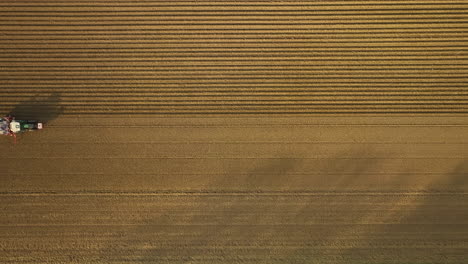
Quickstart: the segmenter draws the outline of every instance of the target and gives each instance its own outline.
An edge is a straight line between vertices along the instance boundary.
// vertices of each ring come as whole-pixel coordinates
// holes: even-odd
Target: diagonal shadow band
[[[37,95],[23,101],[16,105],[8,114],[14,116],[18,119],[28,119],[37,120],[46,123],[55,119],[63,113],[65,107],[60,104],[62,100],[60,92],[56,92],[49,95],[50,96]]]

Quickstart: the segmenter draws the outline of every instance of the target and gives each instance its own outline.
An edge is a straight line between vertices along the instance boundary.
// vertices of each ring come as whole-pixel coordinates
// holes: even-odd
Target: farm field
[[[0,138],[0,263],[413,263],[464,263],[468,257],[468,70],[468,4],[464,1],[418,0],[352,1],[120,1],[46,1],[15,0],[0,4],[0,112],[45,122],[45,130],[21,134],[15,146],[9,137]]]

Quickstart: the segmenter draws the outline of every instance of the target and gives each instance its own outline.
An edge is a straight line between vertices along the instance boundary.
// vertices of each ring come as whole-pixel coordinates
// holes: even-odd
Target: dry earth
[[[46,122],[46,130],[22,135],[15,146],[8,137],[0,138],[0,263],[374,263],[464,263],[468,258],[468,43],[468,3],[464,1],[421,0],[349,1],[155,1],[143,0],[51,1],[16,0],[0,2],[0,111],[24,118],[35,118]]]

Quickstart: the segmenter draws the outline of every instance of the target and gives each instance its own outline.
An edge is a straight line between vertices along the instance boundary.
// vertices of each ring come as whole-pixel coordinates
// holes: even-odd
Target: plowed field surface
[[[15,146],[9,137],[0,138],[0,263],[386,263],[465,263],[468,258],[468,5],[466,1],[421,0],[347,1],[133,1],[123,0],[103,1],[17,0],[0,2],[0,113],[13,113],[19,118],[45,121],[45,130],[21,134]]]

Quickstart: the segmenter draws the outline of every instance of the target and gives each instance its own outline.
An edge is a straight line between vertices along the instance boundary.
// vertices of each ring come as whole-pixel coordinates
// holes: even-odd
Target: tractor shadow
[[[60,104],[62,100],[60,92],[55,92],[47,96],[41,95],[39,94],[21,102],[14,107],[8,114],[14,116],[18,119],[36,120],[41,122],[46,123],[55,119],[61,115],[64,111],[65,107]]]

